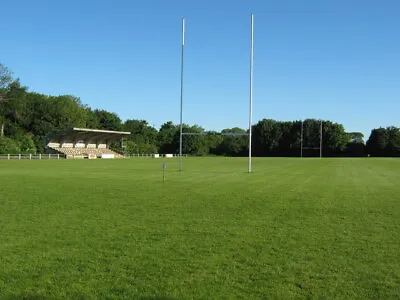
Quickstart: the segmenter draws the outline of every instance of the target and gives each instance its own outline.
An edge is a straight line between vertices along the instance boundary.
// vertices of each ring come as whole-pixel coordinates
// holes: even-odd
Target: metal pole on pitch
[[[180,137],[179,152],[180,160],[179,171],[182,171],[182,163],[183,165],[182,158],[182,145],[183,121],[183,78],[184,54],[185,34],[185,17],[183,17],[182,20],[182,37],[181,58],[181,68],[180,97]]]
[[[320,126],[320,158],[322,158],[322,125],[323,123],[321,119]]]
[[[252,13],[251,15],[251,39],[250,60],[250,91],[249,100],[250,104],[249,121],[249,153],[248,168],[248,172],[251,173],[252,169],[252,125],[253,93],[253,80],[254,58],[254,17]]]

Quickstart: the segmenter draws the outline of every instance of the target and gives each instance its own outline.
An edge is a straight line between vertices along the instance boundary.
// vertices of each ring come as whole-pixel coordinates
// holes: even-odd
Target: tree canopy
[[[116,150],[127,154],[146,153],[179,153],[180,126],[169,121],[161,125],[159,129],[150,126],[146,120],[140,120],[130,119],[123,121],[116,113],[97,108],[93,109],[82,103],[79,97],[71,95],[51,96],[29,91],[27,87],[21,85],[18,79],[13,78],[11,71],[0,63],[0,153],[43,153],[45,138],[47,134],[75,127],[81,127],[112,130],[122,130],[132,132],[129,136],[124,139],[122,143],[114,142],[111,146]],[[303,129],[303,144],[305,156],[317,156],[315,149],[319,147],[321,120],[312,119],[289,121],[280,121],[264,118],[252,126],[252,151],[254,156],[299,156]],[[400,129],[395,126],[373,129],[365,145],[363,133],[358,132],[346,132],[343,125],[327,120],[322,120],[322,146],[323,156],[363,156],[367,154],[374,156],[400,156]],[[193,133],[197,135],[183,135],[183,153],[193,155],[209,155],[242,156],[248,155],[248,129],[238,128],[227,128],[220,131],[208,131],[196,124],[183,124],[183,133]]]

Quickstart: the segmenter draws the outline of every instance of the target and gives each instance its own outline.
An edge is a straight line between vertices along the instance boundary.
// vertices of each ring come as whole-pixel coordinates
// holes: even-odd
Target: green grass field
[[[136,159],[123,160],[0,161],[0,299],[58,299],[62,298],[85,299],[97,298],[108,299],[236,299],[400,299],[400,159],[289,159],[266,158],[253,160],[253,174],[247,174],[247,160],[240,158],[189,158],[184,160],[184,172],[177,172],[178,161],[174,159]],[[161,163],[169,163],[163,184]]]

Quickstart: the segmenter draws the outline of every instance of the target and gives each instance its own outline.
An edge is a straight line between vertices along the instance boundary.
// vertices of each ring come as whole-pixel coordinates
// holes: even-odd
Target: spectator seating
[[[114,141],[114,142],[131,133],[129,132],[125,132],[93,129],[77,128],[73,128],[68,130],[48,135],[46,139],[46,153],[56,153],[65,155],[66,158],[120,158],[124,157],[123,155],[114,151],[109,148],[110,143]]]

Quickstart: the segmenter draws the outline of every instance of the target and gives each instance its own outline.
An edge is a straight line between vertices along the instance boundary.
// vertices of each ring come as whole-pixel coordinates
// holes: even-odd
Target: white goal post
[[[303,149],[308,149],[319,150],[319,157],[322,158],[322,145],[323,137],[322,139],[323,129],[323,122],[324,121],[320,120],[320,132],[319,147],[304,147],[303,144],[303,134],[304,128],[303,130],[304,125],[304,121],[302,119],[301,124],[301,136],[300,140],[301,142],[300,153],[300,157],[303,158]]]
[[[252,173],[252,125],[253,103],[253,84],[254,62],[254,16],[255,15],[251,14],[250,33],[250,79],[249,102],[249,114],[248,133],[220,133],[220,135],[239,136],[249,136],[248,143],[249,148],[248,159],[248,173]],[[180,96],[180,130],[179,153],[180,160],[179,167],[179,171],[183,171],[183,155],[182,151],[183,135],[206,135],[208,132],[198,133],[183,133],[183,91],[184,59],[185,35],[185,16],[182,19],[182,34],[181,57]]]

